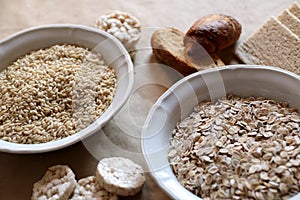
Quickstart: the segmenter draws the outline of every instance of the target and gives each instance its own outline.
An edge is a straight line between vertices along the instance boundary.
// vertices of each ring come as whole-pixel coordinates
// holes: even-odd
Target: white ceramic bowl
[[[54,24],[48,25],[34,27],[14,34],[0,41],[0,71],[19,57],[28,53],[32,50],[35,50],[51,46],[57,44],[71,44],[80,45],[93,50],[93,51],[101,53],[105,61],[115,69],[117,76],[117,87],[115,96],[110,106],[104,114],[88,127],[73,135],[60,140],[50,142],[41,144],[20,144],[12,143],[0,140],[0,151],[14,153],[38,153],[60,149],[75,143],[96,132],[108,123],[111,118],[117,113],[126,102],[132,90],[134,78],[133,75],[133,65],[129,55],[126,50],[120,42],[108,33],[87,26],[67,24]]]
[[[188,200],[200,198],[188,191],[178,182],[169,165],[167,154],[172,131],[175,127],[176,123],[187,117],[192,113],[193,109],[200,101],[207,100],[214,100],[225,95],[225,93],[233,93],[240,96],[261,96],[279,101],[285,101],[289,102],[291,106],[300,110],[300,77],[292,73],[282,70],[269,67],[257,66],[237,65],[235,66],[229,66],[207,70],[193,74],[179,81],[175,84],[160,97],[150,111],[143,128],[142,135],[142,150],[150,172],[153,178],[164,191],[173,199]],[[291,199],[300,199],[299,194]]]

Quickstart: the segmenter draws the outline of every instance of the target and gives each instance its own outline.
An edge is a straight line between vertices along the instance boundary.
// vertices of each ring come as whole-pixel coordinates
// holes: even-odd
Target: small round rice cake
[[[97,181],[95,176],[88,176],[88,177],[80,179],[77,184],[72,197],[71,196],[70,200],[116,200],[118,199],[118,196],[114,194],[110,193],[104,189],[100,187],[99,183]]]
[[[140,191],[145,181],[144,171],[141,166],[128,159],[120,157],[112,157],[110,158],[105,158],[101,160],[97,166],[96,175],[97,180],[101,187],[114,194],[122,196],[130,196],[134,195]]]
[[[65,200],[69,199],[70,196],[74,190],[76,186],[75,174],[73,172],[68,166],[64,165],[58,165],[48,168],[48,169],[44,175],[41,180],[37,181],[33,186],[33,190],[31,198],[33,200]]]
[[[124,46],[128,51],[132,52],[135,48],[134,48],[141,36],[141,24],[139,20],[134,16],[131,14],[124,12],[116,10],[109,13],[108,13],[99,17],[96,21],[96,28],[105,31],[109,33],[118,39]]]

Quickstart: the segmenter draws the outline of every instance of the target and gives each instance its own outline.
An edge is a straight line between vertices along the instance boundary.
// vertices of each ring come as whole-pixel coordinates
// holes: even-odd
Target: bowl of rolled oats
[[[0,151],[14,153],[37,153],[56,150],[73,144],[95,133],[105,126],[109,121],[122,107],[128,99],[133,87],[133,65],[128,53],[121,43],[113,36],[103,31],[82,25],[64,24],[51,24],[30,28],[14,34],[0,41],[0,139]]]
[[[151,175],[161,188],[173,199],[300,199],[300,193],[300,96],[300,77],[293,73],[276,68],[265,66],[239,65],[231,65],[197,72],[177,82],[160,97],[151,109],[143,127],[141,144],[143,153]]]

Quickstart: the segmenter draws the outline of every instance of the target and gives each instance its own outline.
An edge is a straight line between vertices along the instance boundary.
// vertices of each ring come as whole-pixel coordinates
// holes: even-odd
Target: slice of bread
[[[284,25],[288,28],[299,37],[300,37],[300,19],[298,18],[294,15],[288,10],[284,10],[281,15],[279,15],[277,19]]]
[[[221,59],[214,54],[209,55],[208,53],[202,56],[204,58],[200,62],[194,63],[185,53],[185,48],[183,43],[184,33],[177,29],[173,28],[166,28],[164,29],[160,29],[154,32],[151,38],[151,45],[154,53],[157,58],[169,66],[175,69],[185,76],[198,71],[205,69],[224,65]]]
[[[298,4],[296,3],[298,2],[294,2],[289,9],[290,12],[298,18],[300,19],[300,8]]]
[[[246,64],[252,64],[265,65],[277,67],[285,69],[293,72],[300,75],[300,61],[299,57],[300,41],[299,37],[291,31],[278,20],[274,17],[272,17],[265,23],[251,36],[246,41],[239,45],[236,51],[237,56]]]

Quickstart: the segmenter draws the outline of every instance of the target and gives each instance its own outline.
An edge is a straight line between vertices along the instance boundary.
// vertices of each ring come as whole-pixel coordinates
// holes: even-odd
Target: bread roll
[[[185,35],[184,40],[184,44],[186,48],[186,53],[189,55],[195,54],[197,51],[199,44],[203,46],[209,53],[212,53],[230,46],[234,44],[238,39],[241,33],[242,28],[239,22],[235,19],[233,17],[221,14],[212,14],[201,18],[194,23]]]
[[[153,52],[158,59],[179,72],[183,75],[186,76],[195,72],[206,69],[219,66],[223,66],[224,64],[220,58],[214,54],[209,55],[206,51],[205,54],[200,54],[199,62],[195,62],[187,56],[185,54],[183,42],[184,34],[183,32],[177,29],[173,28],[165,28],[163,29],[159,29],[154,32],[151,38],[151,44]]]

